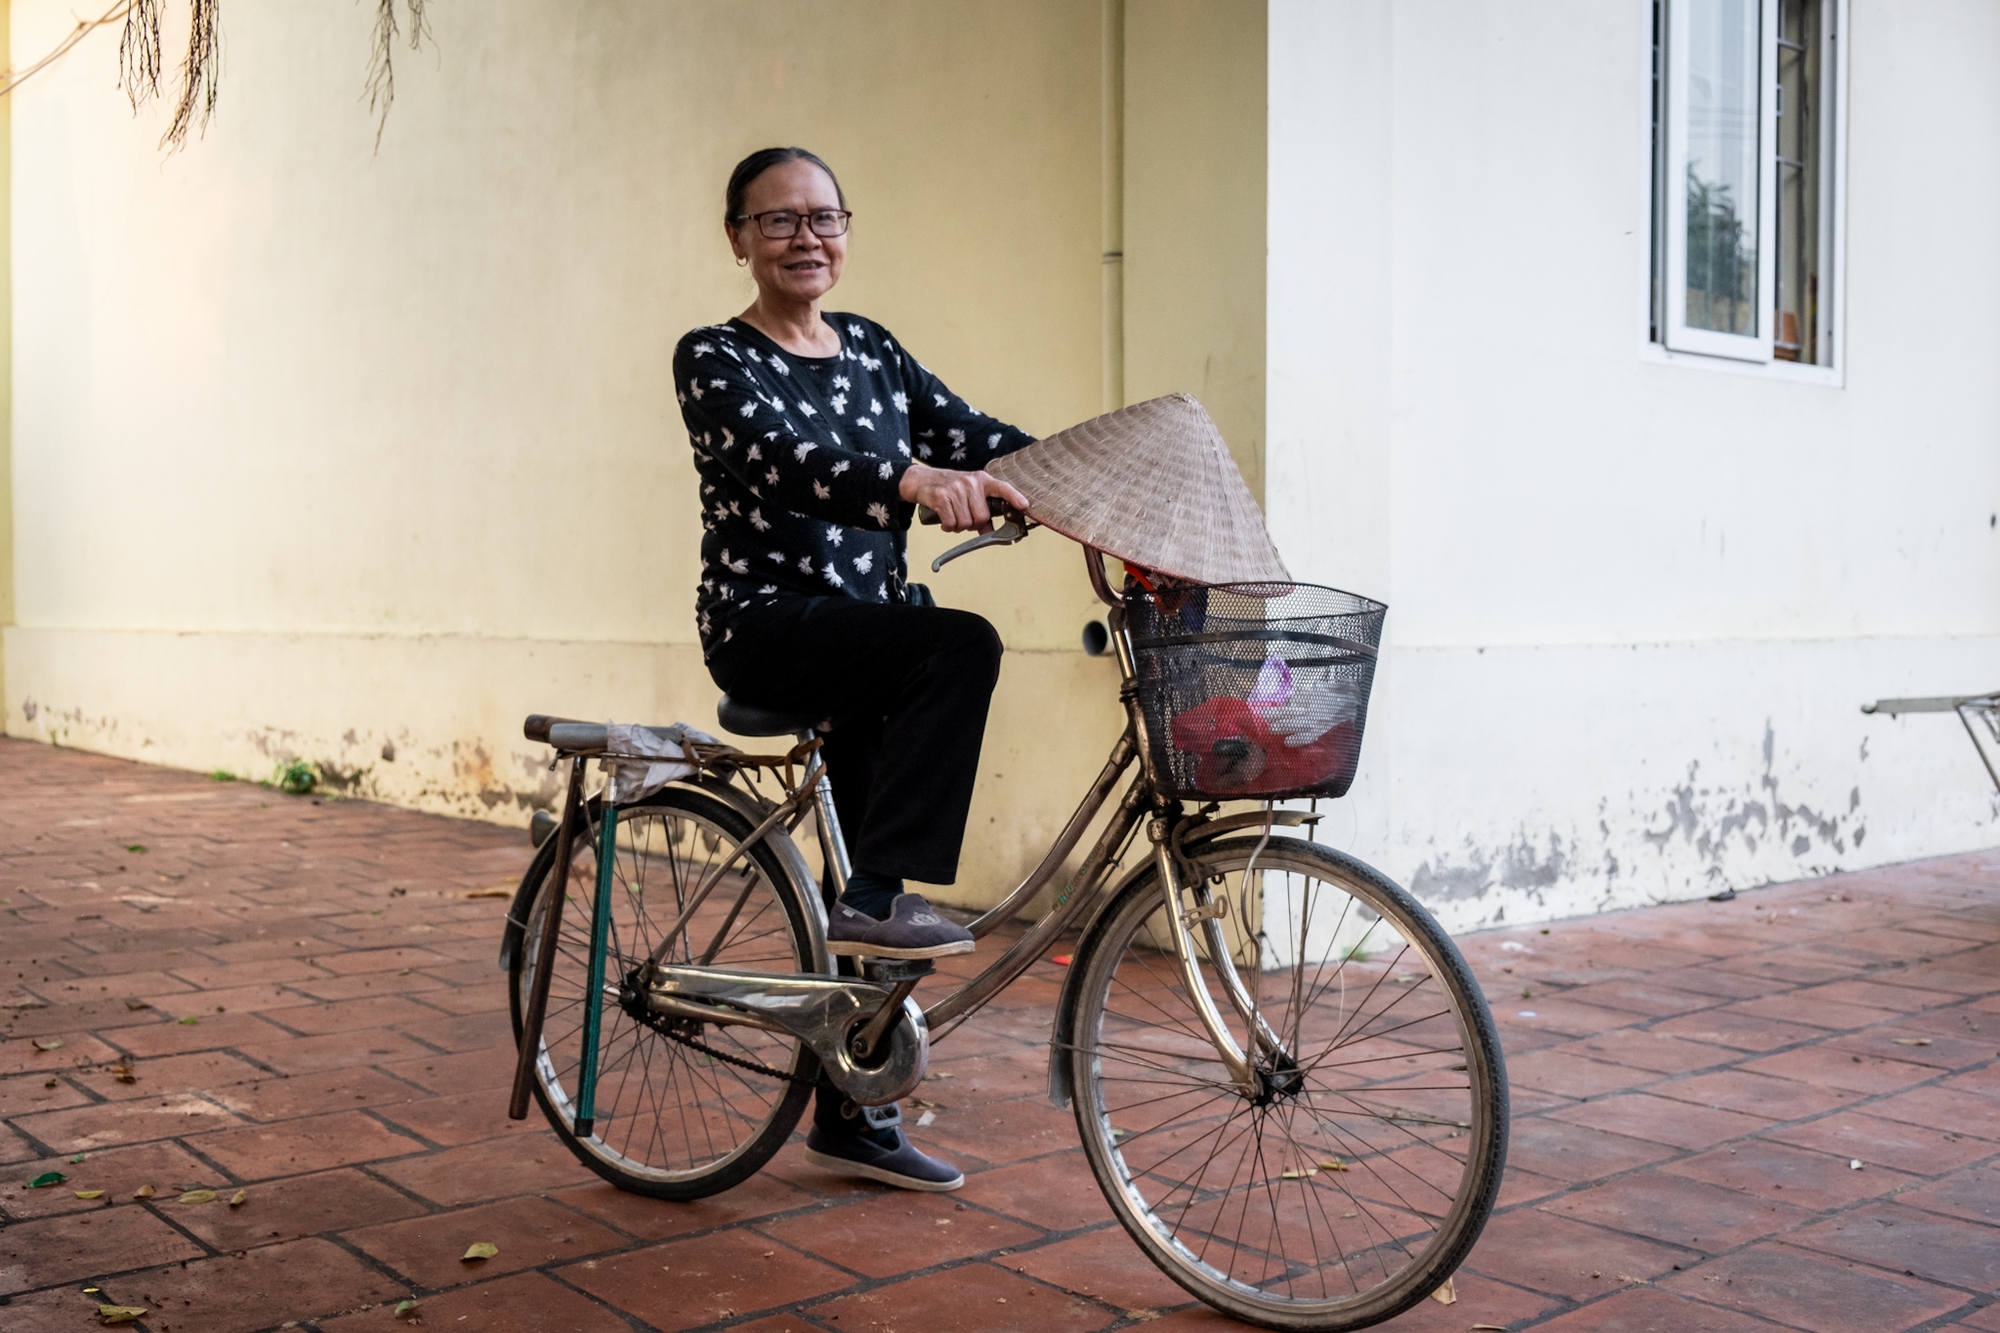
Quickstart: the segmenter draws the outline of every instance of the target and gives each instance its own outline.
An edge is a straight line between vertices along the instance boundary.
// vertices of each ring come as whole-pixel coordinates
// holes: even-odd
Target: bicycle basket
[[[1273,583],[1202,586],[1127,594],[1126,605],[1155,783],[1173,797],[1215,799],[1337,797],[1346,794],[1355,776],[1386,606],[1356,594],[1314,585]]]

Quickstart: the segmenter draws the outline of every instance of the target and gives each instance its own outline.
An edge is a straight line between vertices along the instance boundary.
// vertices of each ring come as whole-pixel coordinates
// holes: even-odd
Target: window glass
[[[1757,336],[1760,84],[1758,0],[1688,0],[1686,216],[1686,325],[1691,328],[1747,336]]]
[[[1776,132],[1777,142],[1776,327],[1774,331],[1774,357],[1812,364],[1822,360],[1819,333],[1823,116],[1824,102],[1822,0],[1780,0],[1777,42]]]

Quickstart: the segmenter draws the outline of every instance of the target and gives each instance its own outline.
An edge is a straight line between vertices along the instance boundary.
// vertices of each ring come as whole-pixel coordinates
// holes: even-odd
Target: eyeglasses
[[[847,232],[851,211],[822,209],[803,215],[793,210],[775,210],[753,215],[739,215],[735,220],[739,226],[745,221],[754,221],[761,235],[768,239],[788,239],[797,236],[803,216],[814,235],[824,238],[840,237]]]

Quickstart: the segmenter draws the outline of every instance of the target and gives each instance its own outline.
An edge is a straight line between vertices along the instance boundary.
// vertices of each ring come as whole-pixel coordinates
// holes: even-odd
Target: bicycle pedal
[[[870,956],[860,959],[864,978],[874,982],[892,985],[916,981],[935,972],[935,961],[929,958],[913,959],[900,959]]]

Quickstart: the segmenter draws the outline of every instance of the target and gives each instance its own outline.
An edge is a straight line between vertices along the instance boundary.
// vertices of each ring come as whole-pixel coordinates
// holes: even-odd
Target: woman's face
[[[796,160],[778,164],[756,177],[745,189],[743,211],[750,218],[727,230],[733,253],[745,261],[762,294],[802,303],[818,300],[838,282],[846,260],[847,236],[821,238],[802,222],[794,236],[782,239],[765,238],[753,218],[760,213],[786,209],[803,216],[816,210],[841,208],[838,192],[829,174],[810,161]]]

